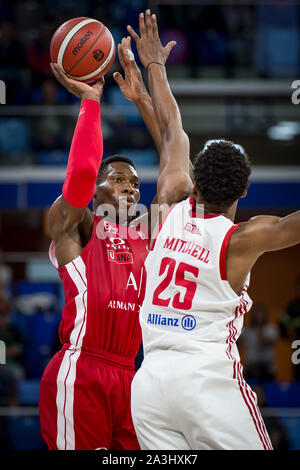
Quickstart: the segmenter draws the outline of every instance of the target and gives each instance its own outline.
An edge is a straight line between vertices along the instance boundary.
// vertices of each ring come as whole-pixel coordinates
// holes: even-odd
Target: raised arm
[[[128,25],[128,30],[136,43],[140,59],[144,66],[148,71],[148,75],[150,92],[155,113],[161,134],[162,142],[160,157],[162,162],[163,170],[159,176],[157,186],[158,203],[170,205],[179,201],[185,198],[191,193],[192,187],[192,183],[189,173],[189,140],[183,129],[180,111],[169,86],[166,73],[165,66],[166,61],[172,49],[176,43],[172,40],[164,47],[162,46],[159,38],[157,24],[155,15],[151,15],[150,9],[139,15],[139,22],[140,36]]]
[[[135,104],[140,114],[152,137],[157,149],[160,154],[162,141],[160,130],[158,125],[153,107],[152,100],[146,89],[141,72],[136,63],[131,47],[131,37],[129,36],[122,39],[121,43],[118,46],[118,53],[120,65],[122,66],[124,73],[124,79],[119,72],[115,72],[113,76],[120,89],[120,90],[124,97]]]
[[[300,210],[282,218],[273,216],[258,216],[251,219],[247,222],[242,223],[233,233],[230,240],[227,252],[226,265],[227,278],[232,288],[239,293],[245,281],[247,274],[252,268],[259,257],[264,253],[283,249],[300,243]]]
[[[103,142],[101,130],[100,111],[100,101],[103,89],[104,79],[100,80],[93,86],[70,79],[62,72],[56,64],[51,64],[52,71],[59,82],[69,91],[81,99],[81,106],[71,146],[68,162],[66,176],[61,195],[52,206],[49,213],[49,230],[55,244],[58,263],[62,265],[70,261],[80,254],[91,234],[93,222],[93,216],[87,206],[92,198],[103,151]]]

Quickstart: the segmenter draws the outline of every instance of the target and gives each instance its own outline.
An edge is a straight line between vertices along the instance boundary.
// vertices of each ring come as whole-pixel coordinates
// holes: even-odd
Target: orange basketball
[[[53,35],[50,46],[50,54],[52,62],[57,63],[64,72],[73,79],[88,83],[99,79],[108,72],[114,60],[116,50],[114,40],[109,30],[104,24],[97,20],[85,17],[80,17],[69,20],[60,26]]]

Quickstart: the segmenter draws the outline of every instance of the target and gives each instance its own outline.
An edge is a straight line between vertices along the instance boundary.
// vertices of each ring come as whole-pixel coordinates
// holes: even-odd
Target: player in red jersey
[[[131,159],[116,155],[100,164],[103,149],[99,103],[103,89],[103,79],[92,86],[72,80],[62,73],[56,64],[51,64],[53,73],[61,84],[81,99],[81,107],[72,142],[62,195],[54,202],[49,214],[49,227],[53,241],[50,248],[50,258],[58,270],[65,292],[65,305],[59,330],[60,339],[63,346],[46,367],[41,382],[39,406],[42,434],[49,449],[139,449],[130,413],[130,387],[134,372],[134,360],[141,342],[141,334],[138,316],[143,294],[143,267],[148,245],[148,235],[122,223],[120,210],[132,209],[139,199],[139,179]],[[144,87],[139,70],[130,53],[130,38],[124,38],[118,48],[120,61],[125,71],[125,79],[115,73],[115,79],[124,95],[135,102],[159,150],[161,143],[161,135],[155,119],[151,99]],[[109,204],[116,212],[116,220],[99,217],[96,213],[101,204]],[[162,156],[160,171],[169,165]],[[94,213],[87,207],[92,197]],[[167,47],[165,53],[166,59],[171,49]]]

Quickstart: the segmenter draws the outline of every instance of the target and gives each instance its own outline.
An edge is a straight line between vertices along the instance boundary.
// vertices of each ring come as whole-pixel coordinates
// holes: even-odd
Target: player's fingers
[[[124,80],[120,73],[119,72],[115,72],[114,74],[113,72],[113,77],[116,82],[119,86],[120,88],[124,82]]]
[[[55,63],[53,64],[56,71],[60,76],[65,76],[65,74],[62,69],[61,69],[57,63]]]
[[[124,38],[124,40],[122,46],[122,51],[123,61],[127,68],[128,67],[132,67],[132,62],[136,61],[130,47],[130,41],[128,41],[128,38]]]
[[[67,75],[58,65],[59,64],[55,64],[55,69],[57,73],[57,74],[60,78],[60,80],[64,82],[65,83],[66,83],[71,80]]]
[[[103,87],[105,83],[105,79],[103,75],[93,86],[92,84],[92,88],[101,90]]]
[[[147,33],[145,24],[144,13],[140,13],[139,16],[139,29],[141,38],[143,38],[147,36]]]
[[[129,25],[128,24],[127,29],[128,31],[131,36],[135,41],[137,43],[139,40],[140,39],[138,35],[133,28]]]
[[[122,50],[123,54],[123,56],[127,57],[126,56],[126,51],[128,48],[128,42],[127,37],[125,38],[126,37],[122,38],[121,45]]]
[[[156,38],[159,36],[158,33],[158,28],[157,23],[156,16],[157,15],[153,14],[151,16],[152,29],[153,37]]]
[[[56,77],[56,71],[53,63],[50,63],[50,66],[51,70],[55,77]]]
[[[65,76],[59,67],[56,63],[53,63],[51,67],[54,74],[56,78],[61,84],[65,84],[66,83],[66,79]]]
[[[127,38],[127,48],[131,50],[132,50],[131,43],[131,36],[127,36],[126,40]]]
[[[123,44],[118,44],[118,53],[119,61],[123,69],[126,67],[126,63],[123,50],[122,45]]]
[[[148,38],[152,38],[153,36],[152,26],[151,19],[151,14],[150,9],[147,9],[145,13],[145,24],[147,36]]]
[[[127,48],[125,52],[126,58],[127,56],[128,63],[131,68],[135,68],[136,66],[135,58],[133,52],[132,53],[131,49]]]
[[[167,51],[167,57],[168,57],[171,51],[176,44],[177,44],[176,41],[171,41],[168,43],[167,44],[164,49]]]
[[[131,50],[131,36],[127,36],[126,38],[123,38],[122,42],[123,52],[126,53],[127,49]]]

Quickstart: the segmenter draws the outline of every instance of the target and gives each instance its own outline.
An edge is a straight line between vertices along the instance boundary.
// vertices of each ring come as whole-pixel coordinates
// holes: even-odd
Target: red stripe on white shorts
[[[238,380],[238,384],[245,403],[248,409],[261,442],[265,450],[273,450],[272,445],[256,402],[254,393],[245,381],[242,372],[242,366],[231,353],[232,346],[236,341],[237,330],[234,324],[235,320],[240,316],[244,315],[247,311],[248,302],[244,297],[248,286],[245,286],[241,294],[240,303],[238,307],[236,307],[234,319],[226,325],[230,331],[226,342],[228,345],[226,352],[228,358],[233,361],[233,378]]]

